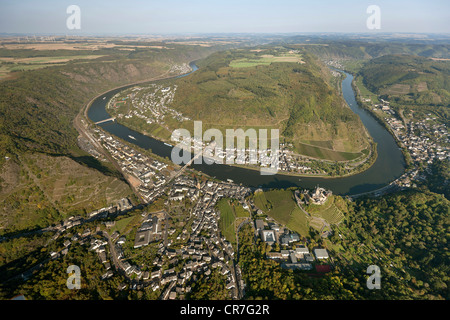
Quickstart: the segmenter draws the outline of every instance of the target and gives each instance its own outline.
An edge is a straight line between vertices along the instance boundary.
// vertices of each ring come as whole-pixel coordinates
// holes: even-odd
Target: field
[[[308,217],[298,207],[293,197],[293,192],[290,190],[271,190],[273,191],[260,192],[256,193],[254,197],[255,205],[260,209],[278,222],[284,225],[290,229],[304,236],[308,236],[309,224]]]
[[[345,205],[338,196],[331,195],[328,199],[323,205],[315,205],[311,204],[311,205],[305,207],[306,211],[311,214],[311,216],[315,218],[317,224],[321,225],[324,221],[329,224],[339,224],[342,220],[344,218],[344,214],[338,206],[343,208],[345,211]]]
[[[126,233],[127,230],[128,232],[130,228],[140,221],[140,215],[134,215],[136,216],[125,217],[121,219],[117,220],[113,228],[111,229],[110,234],[114,233],[116,231],[120,234],[122,235]]]
[[[303,211],[300,210],[300,208],[296,207],[292,210],[290,217],[290,220],[286,226],[291,230],[298,233],[303,236],[308,236],[309,234],[309,220],[308,218]]]
[[[236,203],[224,198],[217,203],[217,207],[220,213],[219,227],[223,235],[228,241],[234,245],[236,242],[236,229],[241,221],[249,217],[249,212],[241,206]]]
[[[0,57],[0,80],[4,79],[8,77],[9,73],[19,71],[24,71],[37,69],[54,66],[55,65],[62,65],[70,61],[82,59],[90,60],[99,58],[104,56],[102,55],[74,55],[72,56],[60,56],[38,57],[28,57],[24,58],[18,57]]]
[[[258,192],[254,194],[254,201],[256,206],[264,212],[268,212],[270,210],[269,206],[271,205],[267,202],[267,200],[265,196],[265,192]]]
[[[293,195],[292,191],[288,190],[274,190],[265,192],[265,196],[267,200],[271,206],[271,210],[267,212],[270,216],[279,222],[285,225],[289,222],[291,211],[295,208],[296,204],[293,199]]]
[[[252,67],[260,65],[269,65],[274,62],[286,62],[303,63],[301,55],[290,53],[286,53],[288,54],[283,54],[279,56],[269,55],[264,55],[258,56],[254,58],[247,58],[237,59],[230,62],[229,66],[233,68],[245,68]]]

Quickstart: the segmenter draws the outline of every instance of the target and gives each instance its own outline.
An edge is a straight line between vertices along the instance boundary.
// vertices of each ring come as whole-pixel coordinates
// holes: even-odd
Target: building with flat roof
[[[261,236],[264,242],[273,243],[277,242],[276,241],[276,238],[275,231],[273,230],[261,230]]]
[[[265,225],[263,220],[259,219],[255,220],[255,227],[257,231],[262,230],[264,229],[264,225]]]
[[[329,257],[327,250],[322,248],[316,248],[318,249],[314,249],[314,253],[316,257],[316,259],[328,259]]]
[[[137,248],[148,245],[150,241],[150,235],[151,231],[149,230],[141,230],[143,231],[138,231],[136,234],[134,246],[134,248]]]

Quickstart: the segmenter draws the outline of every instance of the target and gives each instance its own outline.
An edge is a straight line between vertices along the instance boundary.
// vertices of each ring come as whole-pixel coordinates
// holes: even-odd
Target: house
[[[270,259],[282,259],[282,256],[280,252],[268,252],[267,254],[266,252],[266,257]]]
[[[281,265],[283,266],[281,267],[295,270],[310,270],[312,269],[312,265],[309,263],[285,263]]]
[[[305,253],[303,256],[303,258],[304,258],[306,262],[312,262],[314,261],[314,257],[309,253]]]
[[[303,256],[305,254],[309,254],[309,250],[306,246],[300,245],[302,246],[297,246],[295,250],[296,254],[296,255]]]
[[[176,291],[171,291],[169,295],[169,300],[175,300],[177,295]]]
[[[316,257],[316,259],[328,259],[329,257],[328,253],[326,249],[318,248],[316,249],[314,249],[314,254]]]
[[[290,253],[289,250],[281,250],[281,254],[282,258],[288,259],[286,258],[288,258]]]
[[[107,261],[106,253],[103,251],[99,251],[98,254],[99,258],[102,263],[106,263]]]
[[[293,252],[291,253],[290,254],[290,258],[292,263],[297,263],[297,259],[294,252]]]
[[[300,239],[299,235],[297,233],[291,232],[292,233],[285,234],[281,237],[280,238],[280,242],[283,244],[287,245],[290,243],[299,241]]]

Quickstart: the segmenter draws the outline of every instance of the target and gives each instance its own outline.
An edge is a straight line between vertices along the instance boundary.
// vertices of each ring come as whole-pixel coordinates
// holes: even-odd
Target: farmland
[[[267,54],[259,56],[252,58],[247,58],[237,59],[230,62],[229,66],[233,68],[243,68],[252,67],[260,65],[269,65],[274,62],[285,62],[304,63],[300,54],[291,53],[288,53],[277,56]]]
[[[70,56],[58,56],[36,57],[0,57],[0,80],[8,78],[12,72],[33,70],[58,65],[60,66],[74,60],[91,60],[103,57],[103,55],[74,55]]]

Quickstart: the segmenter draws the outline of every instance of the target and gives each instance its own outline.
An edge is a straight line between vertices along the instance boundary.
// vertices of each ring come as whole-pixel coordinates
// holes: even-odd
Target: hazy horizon
[[[326,0],[318,2],[283,0],[276,2],[264,0],[258,1],[242,1],[232,0],[224,2],[214,2],[202,0],[195,0],[188,3],[180,0],[160,1],[133,0],[118,3],[102,0],[93,2],[84,0],[74,1],[37,1],[25,0],[21,1],[5,0],[0,4],[0,34],[39,34],[102,35],[111,34],[126,35],[163,34],[167,35],[184,34],[275,34],[306,33],[396,33],[445,34],[450,33],[450,2],[441,0],[424,1],[336,1]],[[66,11],[70,5],[76,5],[80,8],[81,28],[73,30],[67,29],[66,22],[70,15]],[[371,5],[377,5],[380,9],[381,24],[379,29],[372,30],[367,28],[366,22],[370,15],[366,9]]]

